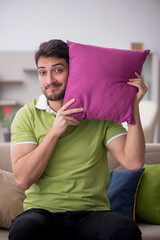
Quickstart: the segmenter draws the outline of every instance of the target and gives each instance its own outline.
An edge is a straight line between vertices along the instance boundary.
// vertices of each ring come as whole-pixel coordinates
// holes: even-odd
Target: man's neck
[[[62,107],[63,103],[63,99],[56,101],[48,101],[48,106],[49,104],[50,108],[56,112]]]

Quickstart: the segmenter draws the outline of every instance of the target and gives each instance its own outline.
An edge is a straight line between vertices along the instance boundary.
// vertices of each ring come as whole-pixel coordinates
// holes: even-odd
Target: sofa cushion
[[[159,240],[160,238],[160,225],[156,225],[155,223],[155,225],[147,223],[138,223],[138,227],[139,227],[142,233],[142,239],[145,240]]]
[[[70,65],[69,76],[64,99],[64,104],[74,97],[76,100],[69,108],[83,107],[85,112],[78,113],[71,115],[80,120],[84,118],[91,119],[111,120],[117,122],[123,122],[127,121],[131,124],[135,123],[133,115],[133,105],[137,89],[137,88],[128,85],[127,83],[130,78],[136,78],[135,71],[141,74],[142,66],[150,50],[140,51],[128,50],[105,48],[75,43],[67,41],[69,46]]]
[[[139,189],[137,196],[136,215],[137,219],[139,219],[149,223],[156,224],[160,224],[160,165],[158,164],[154,164],[150,165],[146,164],[144,166],[145,168],[144,175],[141,183]]]
[[[24,190],[23,190],[16,186],[13,175],[14,174],[0,169],[0,227],[9,229],[8,228],[10,227],[11,221],[14,218],[23,211],[23,202],[25,198]]]
[[[8,229],[0,228],[0,240],[8,240],[9,239],[8,236],[9,234],[9,230]]]
[[[110,170],[110,183],[107,192],[108,199],[110,200],[111,207],[111,211],[115,211],[121,213],[134,219],[135,221],[135,213],[136,197],[138,189],[141,179],[144,169],[144,168],[141,169],[136,171],[122,170]]]

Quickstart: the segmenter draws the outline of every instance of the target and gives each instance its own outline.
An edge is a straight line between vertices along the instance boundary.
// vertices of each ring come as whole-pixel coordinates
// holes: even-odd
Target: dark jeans
[[[9,239],[12,240],[49,240],[47,239],[56,240],[66,239],[73,240],[141,240],[141,233],[135,222],[130,218],[124,216],[114,212],[106,211],[75,211],[69,212],[55,213],[51,212],[41,209],[31,209],[24,212],[15,218],[12,222],[10,229]]]

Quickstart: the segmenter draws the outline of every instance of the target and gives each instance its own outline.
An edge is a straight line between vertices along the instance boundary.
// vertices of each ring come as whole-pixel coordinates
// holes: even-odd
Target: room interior
[[[8,239],[8,230],[12,219],[18,214],[22,212],[24,196],[24,191],[16,186],[12,171],[10,156],[10,144],[7,139],[8,127],[12,119],[18,110],[25,104],[30,102],[41,94],[36,66],[34,60],[34,55],[41,42],[47,41],[51,39],[61,39],[65,41],[69,40],[75,42],[108,48],[127,49],[136,49],[141,50],[150,49],[150,53],[145,62],[143,67],[142,74],[144,81],[148,88],[148,91],[140,105],[140,112],[146,143],[145,162],[148,168],[147,175],[140,176],[133,192],[134,206],[134,215],[136,213],[137,200],[144,210],[143,215],[138,223],[143,235],[143,240],[147,240],[160,239],[160,219],[159,202],[160,197],[159,193],[160,147],[160,112],[159,110],[160,102],[160,30],[159,26],[160,20],[160,0],[120,0],[76,0],[30,0],[26,1],[18,0],[0,0],[0,28],[1,32],[0,43],[0,193],[1,197],[0,204],[0,240]],[[124,168],[109,154],[108,159],[109,169],[116,170],[120,170]],[[143,190],[139,191],[140,188],[148,192],[144,194],[143,199],[138,195],[138,191],[143,194]],[[2,123],[4,112],[6,121],[5,126]],[[127,122],[123,122],[124,127],[128,128]],[[129,192],[131,184],[127,180]],[[143,176],[150,176],[148,179]],[[148,214],[147,218],[144,213]]]

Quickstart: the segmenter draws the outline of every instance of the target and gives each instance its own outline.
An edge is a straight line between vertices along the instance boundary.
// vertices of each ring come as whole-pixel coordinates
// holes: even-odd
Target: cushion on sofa
[[[144,175],[138,191],[137,197],[136,214],[137,220],[139,219],[145,222],[153,224],[160,224],[160,165],[158,164],[154,164],[150,165],[146,164],[144,166],[145,168]]]
[[[124,122],[126,121],[131,124],[135,123],[133,115],[133,105],[137,89],[137,88],[128,85],[127,83],[130,78],[136,78],[135,72],[141,73],[143,64],[150,50],[140,51],[105,48],[75,43],[67,41],[69,47],[70,65],[69,76],[64,99],[64,104],[74,97],[77,101],[68,108],[84,107],[84,112],[71,115],[80,120],[84,118],[91,119],[95,119],[110,120],[118,122]]]
[[[141,169],[136,171],[122,170],[110,170],[110,183],[107,192],[108,199],[110,200],[111,210],[111,211],[115,211],[130,217],[134,219],[135,221],[135,212],[136,198],[139,185],[141,181],[142,175],[143,177],[144,168]]]
[[[11,221],[14,218],[23,211],[23,202],[25,198],[24,190],[23,190],[16,186],[13,175],[14,174],[0,169],[0,227],[9,229],[8,228],[10,227]]]

